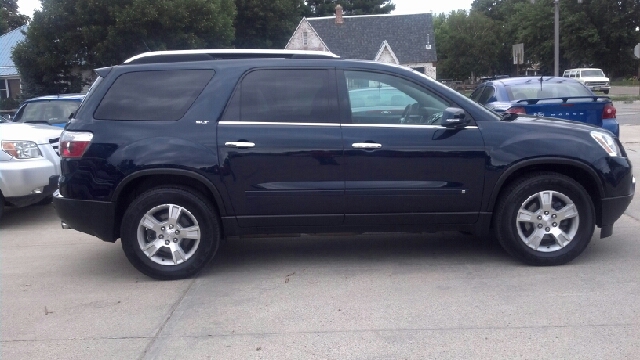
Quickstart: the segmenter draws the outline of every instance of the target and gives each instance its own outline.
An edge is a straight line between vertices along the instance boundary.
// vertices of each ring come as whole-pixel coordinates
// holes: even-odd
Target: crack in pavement
[[[173,316],[175,312],[182,303],[190,290],[191,290],[197,278],[198,277],[194,277],[189,284],[182,295],[174,304],[171,308],[166,317],[156,332],[151,339],[151,340],[142,353],[138,359],[144,359],[148,358],[153,359],[157,357],[153,355],[157,352],[157,341],[161,338],[161,334]]]

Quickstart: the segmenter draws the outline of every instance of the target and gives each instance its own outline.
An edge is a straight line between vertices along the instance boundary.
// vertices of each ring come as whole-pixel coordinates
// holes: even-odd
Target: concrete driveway
[[[595,235],[591,244],[577,260],[566,266],[541,268],[523,265],[513,260],[491,241],[450,233],[416,235],[408,234],[252,239],[229,242],[213,264],[195,279],[169,282],[153,281],[130,267],[120,247],[74,231],[61,229],[51,206],[9,210],[0,221],[1,359],[472,359],[635,359],[640,355],[640,201],[637,197],[617,224],[612,237],[600,241]],[[631,160],[640,165],[640,126],[624,125],[621,133]]]

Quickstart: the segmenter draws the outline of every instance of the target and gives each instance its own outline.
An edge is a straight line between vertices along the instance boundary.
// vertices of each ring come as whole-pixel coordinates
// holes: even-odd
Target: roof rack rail
[[[124,61],[124,64],[170,63],[175,62],[201,61],[214,60],[243,59],[268,58],[309,59],[335,59],[340,57],[330,52],[310,51],[282,50],[248,49],[200,49],[196,50],[187,50],[165,51],[148,52],[137,55]]]

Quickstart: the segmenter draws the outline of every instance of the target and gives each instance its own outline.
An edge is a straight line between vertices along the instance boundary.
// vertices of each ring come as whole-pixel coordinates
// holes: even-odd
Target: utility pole
[[[554,0],[555,12],[555,27],[554,50],[554,76],[557,77],[559,76],[559,0]]]
[[[554,76],[557,77],[559,76],[559,18],[559,4],[560,0],[554,0],[555,14],[555,20],[554,43]],[[582,3],[584,0],[577,0],[578,3]],[[532,5],[536,0],[531,0]]]

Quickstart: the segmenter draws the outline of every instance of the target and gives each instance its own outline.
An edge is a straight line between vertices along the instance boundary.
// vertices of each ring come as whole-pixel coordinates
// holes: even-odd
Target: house
[[[335,16],[312,18],[303,18],[284,49],[293,50],[304,50],[327,51],[332,52],[343,58],[372,60],[385,63],[397,64],[412,68],[435,79],[437,57],[432,14],[382,15],[343,16],[342,6],[337,5]]]
[[[24,40],[25,36],[23,32],[27,30],[27,25],[15,29],[1,36],[0,37],[0,99],[12,98],[15,99],[20,93],[20,77],[16,67],[11,58],[12,52],[17,43]]]

